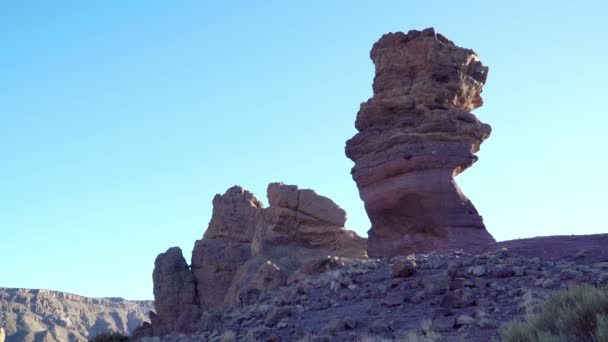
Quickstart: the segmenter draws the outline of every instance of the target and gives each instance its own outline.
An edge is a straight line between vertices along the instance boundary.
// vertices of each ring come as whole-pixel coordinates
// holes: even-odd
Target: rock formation
[[[0,325],[4,330],[7,342],[38,341],[56,342],[85,341],[102,333],[119,332],[125,334],[129,334],[146,319],[147,314],[153,309],[153,301],[130,301],[119,298],[89,298],[63,292],[33,289],[0,288]]]
[[[190,271],[179,248],[172,248],[157,257],[154,272],[154,290],[157,312],[151,317],[153,329],[142,329],[141,334],[149,333],[157,335],[180,331],[187,332],[196,321],[200,312],[211,311],[223,311],[236,306],[253,304],[261,300],[265,292],[283,286],[291,274],[304,264],[313,260],[330,256],[349,257],[366,257],[366,241],[344,227],[346,220],[346,212],[328,198],[318,195],[313,191],[279,183],[271,183],[268,187],[269,208],[264,208],[262,203],[251,193],[238,186],[231,187],[222,195],[216,195],[213,201],[213,214],[203,238],[195,243]]]
[[[346,155],[355,162],[352,172],[372,225],[369,231],[368,252],[370,256],[390,256],[448,248],[474,248],[494,242],[476,209],[460,190],[453,178],[477,161],[476,155],[481,143],[490,135],[491,127],[479,121],[470,111],[482,105],[481,93],[488,71],[472,50],[461,48],[430,28],[425,30],[384,34],[370,51],[376,73],[373,84],[373,97],[361,105],[355,125],[359,132],[346,143]]]
[[[153,274],[155,305],[156,312],[154,326],[155,329],[154,334],[161,335],[171,332],[187,332],[191,330],[190,324],[200,316],[199,303],[196,293],[196,284],[193,276],[182,254],[181,248],[173,247],[158,256],[155,262],[155,266]]]
[[[313,254],[317,255],[328,254],[349,257],[365,257],[366,255],[364,239],[358,237],[355,233],[344,228],[347,213],[330,199],[316,194],[313,190],[301,189],[294,185],[286,185],[282,183],[271,183],[268,187],[267,194],[270,206],[262,211],[262,219],[259,223],[252,246],[254,255],[277,255],[281,256],[297,254],[296,251],[302,254]]]
[[[495,244],[482,253],[471,253],[460,251],[441,251],[389,258],[328,258],[303,265],[293,280],[271,291],[251,305],[235,306],[219,313],[205,313],[196,332],[185,335],[177,334],[140,342],[241,341],[362,341],[362,336],[367,336],[368,341],[500,341],[501,325],[511,321],[528,319],[530,314],[538,312],[545,298],[557,291],[584,285],[600,287],[608,285],[608,234],[573,237],[569,236],[534,239],[523,239]],[[274,272],[268,267],[268,275]]]
[[[206,232],[201,240],[196,241],[192,256],[192,270],[197,281],[197,289],[200,296],[200,307],[206,309],[221,309],[224,305],[224,299],[226,291],[229,287],[238,268],[251,258],[251,242],[257,226],[261,218],[261,211],[263,204],[250,192],[238,186],[234,186],[226,191],[224,195],[216,195],[213,201],[213,210],[212,217]]]

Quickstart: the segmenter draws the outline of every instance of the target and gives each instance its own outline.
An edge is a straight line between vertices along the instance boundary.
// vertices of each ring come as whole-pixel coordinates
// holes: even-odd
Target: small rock
[[[486,272],[486,267],[482,265],[476,265],[478,266],[474,266],[471,268],[471,272],[474,276],[479,277],[485,274]]]
[[[393,278],[409,277],[413,275],[416,271],[417,266],[414,255],[411,255],[406,258],[398,258],[394,260],[392,267],[392,274]]]
[[[345,329],[345,322],[339,319],[331,319],[327,324],[325,328],[328,333],[332,336],[334,336]]]
[[[357,322],[353,319],[350,317],[346,317],[344,320],[344,324],[347,329],[355,329],[357,325]]]
[[[409,300],[410,302],[414,304],[418,304],[422,303],[425,299],[425,295],[424,292],[420,291],[417,291]]]
[[[464,308],[472,306],[475,302],[473,296],[467,291],[461,289],[457,289],[446,294],[442,299],[440,305],[441,307],[450,308]]]
[[[493,329],[497,328],[497,324],[491,320],[487,318],[481,318],[478,322],[478,326],[482,329]]]
[[[378,319],[372,322],[369,329],[371,333],[380,335],[389,332],[389,325],[384,320]]]
[[[608,262],[597,262],[599,263],[595,263],[591,266],[594,268],[601,269],[608,269]]]
[[[281,338],[278,334],[274,333],[272,333],[268,336],[267,341],[270,342],[281,342]]]
[[[313,310],[324,310],[330,307],[330,303],[329,300],[325,299],[322,299],[321,301],[313,303],[310,307]]]
[[[482,289],[487,287],[489,282],[487,279],[481,278],[476,278],[474,281],[476,289],[477,288]]]
[[[579,251],[579,252],[575,254],[574,259],[576,260],[580,260],[586,258],[588,251],[584,249],[583,249]]]
[[[487,298],[480,298],[475,301],[475,304],[480,307],[490,307],[494,305],[494,302],[491,300]]]
[[[563,280],[568,280],[577,279],[581,277],[582,275],[582,273],[578,271],[568,268],[567,269],[563,269],[560,273],[560,279]]]
[[[435,319],[434,318],[432,325],[434,329],[435,330],[439,332],[445,332],[453,330],[454,327],[456,322],[454,317],[439,317]]]
[[[470,325],[474,323],[475,323],[475,319],[467,315],[460,315],[456,320],[456,322],[455,326],[458,327],[465,325]]]
[[[291,313],[291,309],[288,307],[274,307],[267,315],[264,320],[263,324],[268,327],[272,327],[276,325],[280,320],[287,316]]]
[[[549,278],[544,280],[541,285],[544,288],[552,288],[556,285],[555,284],[553,280]]]
[[[397,306],[403,304],[405,301],[405,294],[397,292],[398,293],[390,293],[382,300],[381,304],[384,306]]]
[[[496,267],[492,269],[492,275],[497,278],[504,278],[512,276],[514,273],[512,269],[504,265],[496,265]]]
[[[525,268],[521,266],[514,266],[513,265],[512,270],[515,276],[523,276]]]

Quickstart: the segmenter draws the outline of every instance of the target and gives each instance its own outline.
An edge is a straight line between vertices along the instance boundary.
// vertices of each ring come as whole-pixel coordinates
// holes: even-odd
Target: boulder
[[[406,258],[399,258],[395,259],[391,268],[392,270],[392,274],[393,278],[408,277],[412,276],[416,272],[417,266],[414,255],[411,255]]]
[[[195,280],[182,254],[181,248],[173,247],[158,256],[155,261],[155,266],[153,274],[155,305],[157,319],[153,329],[155,335],[162,335],[174,332],[187,332],[191,331],[191,325],[198,320],[200,313],[196,291],[196,287]]]
[[[374,45],[371,51],[376,73],[373,85],[373,97],[361,105],[355,124],[359,132],[346,143],[346,155],[355,162],[352,173],[372,225],[369,232],[368,253],[374,257],[402,255],[441,249],[470,249],[482,247],[495,241],[486,230],[481,216],[457,186],[454,177],[468,168],[478,159],[475,155],[481,144],[491,133],[490,126],[479,121],[470,111],[482,105],[481,91],[486,79],[488,70],[473,51],[459,47],[430,28],[422,31],[401,32],[385,34]]]

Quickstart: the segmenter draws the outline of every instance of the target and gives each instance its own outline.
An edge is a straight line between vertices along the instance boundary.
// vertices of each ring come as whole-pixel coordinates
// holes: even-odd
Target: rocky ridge
[[[475,155],[481,144],[490,135],[491,127],[479,121],[470,111],[482,105],[481,93],[488,71],[473,51],[456,46],[453,42],[429,28],[422,31],[413,30],[405,34],[401,32],[385,34],[374,44],[370,54],[375,66],[373,97],[361,105],[355,123],[358,133],[346,143],[346,155],[356,163],[351,172],[372,225],[369,231],[368,252],[372,257],[392,256],[416,252],[426,252],[449,248],[467,249],[485,246],[495,241],[486,230],[480,215],[456,184],[454,177],[468,168],[478,159]]]
[[[152,301],[131,301],[118,298],[90,298],[62,292],[45,290],[6,288],[0,288],[0,327],[3,331],[0,335],[0,341],[5,334],[6,342],[42,341],[49,342],[84,341],[101,333],[114,331],[129,334],[138,326],[147,319],[148,314],[153,307]]]
[[[281,286],[265,292],[256,303],[226,310],[205,311],[197,325],[198,332],[190,334],[171,334],[163,337],[145,338],[144,341],[315,341],[358,341],[364,336],[392,339],[412,334],[420,338],[432,336],[438,340],[488,341],[499,336],[500,325],[536,312],[547,296],[553,292],[585,284],[608,285],[608,253],[603,246],[608,240],[608,235],[577,237],[577,244],[562,252],[553,248],[573,239],[569,237],[544,238],[541,249],[537,239],[517,240],[495,244],[486,252],[473,254],[461,251],[425,253],[378,259],[340,258],[318,258],[308,263],[304,274]]]
[[[151,325],[143,327],[135,336],[165,335],[174,332],[191,332],[197,329],[192,325],[197,322],[201,313],[215,310],[224,311],[236,306],[256,304],[266,291],[275,289],[298,277],[301,267],[311,260],[328,255],[343,257],[366,257],[365,240],[345,228],[346,212],[328,198],[318,195],[314,191],[280,183],[270,183],[268,189],[269,207],[265,208],[253,194],[236,185],[213,199],[213,213],[209,226],[201,240],[196,241],[192,254],[191,268],[186,262],[179,248],[171,248],[157,257],[153,276],[156,313],[151,314]]]

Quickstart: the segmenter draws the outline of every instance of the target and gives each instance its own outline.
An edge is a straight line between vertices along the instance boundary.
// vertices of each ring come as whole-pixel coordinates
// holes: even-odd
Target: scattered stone
[[[381,302],[383,306],[389,306],[387,307],[402,305],[405,301],[405,295],[404,293],[396,292],[391,292],[384,298],[383,298]]]
[[[355,329],[357,326],[357,322],[353,319],[349,317],[346,317],[344,320],[345,327],[348,329]]]
[[[473,297],[470,292],[460,289],[448,292],[442,299],[440,306],[447,308],[464,308],[469,307],[474,305],[475,301]]]
[[[478,266],[473,266],[470,271],[470,273],[471,273],[477,277],[479,277],[485,274],[486,270],[485,266],[481,265],[476,265]]]
[[[379,319],[377,319],[372,322],[370,326],[369,331],[374,334],[379,335],[384,334],[389,332],[389,324],[383,320]]]
[[[263,324],[267,327],[272,327],[276,325],[280,320],[287,316],[291,313],[291,309],[288,307],[274,307],[267,315],[264,320]]]
[[[555,284],[553,280],[549,278],[544,280],[541,285],[544,288],[552,288],[556,285]]]
[[[514,275],[519,277],[524,275],[525,268],[520,266],[513,266],[512,269]]]
[[[331,319],[327,324],[325,328],[328,333],[332,336],[334,336],[345,329],[345,323],[343,320],[337,319]]]
[[[455,327],[456,321],[454,317],[439,317],[435,319],[434,318],[432,325],[434,329],[435,330],[439,332],[444,332],[451,331]]]
[[[563,280],[568,280],[577,279],[581,277],[582,276],[582,272],[567,268],[568,269],[565,269],[561,270],[560,275],[560,279]]]
[[[413,275],[416,271],[417,264],[413,255],[411,255],[406,258],[398,258],[394,260],[392,267],[392,274],[393,278],[409,277]]]
[[[460,315],[456,320],[455,326],[458,327],[465,325],[470,325],[475,323],[475,319],[474,318],[467,315]]]
[[[514,275],[513,269],[508,267],[505,265],[496,265],[492,270],[492,276],[498,278],[506,278]]]

